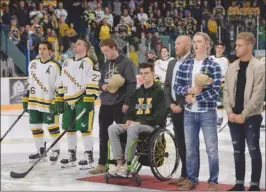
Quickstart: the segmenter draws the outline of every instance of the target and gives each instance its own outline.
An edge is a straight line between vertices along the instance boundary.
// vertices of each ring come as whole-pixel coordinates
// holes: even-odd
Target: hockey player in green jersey
[[[98,82],[100,77],[100,73],[96,69],[98,68],[92,60],[87,56],[87,52],[90,48],[90,44],[86,40],[82,39],[78,39],[75,45],[74,50],[75,58],[70,58],[65,60],[62,65],[62,70],[61,79],[63,84],[64,90],[64,100],[66,103],[67,108],[64,109],[62,123],[62,128],[66,130],[76,117],[86,108],[86,113],[76,122],[75,127],[67,132],[67,137],[68,149],[69,157],[61,160],[62,167],[66,167],[77,166],[73,163],[77,160],[76,156],[77,140],[77,136],[76,132],[80,131],[82,135],[84,146],[84,155],[85,159],[78,162],[82,169],[91,168],[93,161],[94,163],[93,154],[93,140],[92,133],[94,114],[94,100],[98,97],[99,93]]]
[[[63,101],[63,87],[60,80],[61,66],[50,58],[50,56],[52,49],[52,45],[47,41],[42,41],[39,45],[39,54],[40,58],[32,60],[29,64],[28,70],[29,74],[28,79],[28,89],[27,93],[23,98],[23,109],[29,112],[29,120],[30,128],[32,132],[35,144],[38,151],[35,153],[30,155],[29,158],[32,162],[37,159],[45,152],[46,144],[44,140],[43,124],[48,124],[48,130],[52,138],[52,142],[58,137],[60,133],[58,121],[58,116],[54,113],[58,113],[55,110],[63,107],[59,101]],[[59,142],[53,147],[52,153],[50,157],[50,161],[56,162],[60,153],[60,147]],[[52,108],[55,109],[51,111],[51,104],[55,102]]]

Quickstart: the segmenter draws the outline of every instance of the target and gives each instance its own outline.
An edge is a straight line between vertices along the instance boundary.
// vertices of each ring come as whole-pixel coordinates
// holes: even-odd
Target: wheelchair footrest
[[[136,182],[136,186],[140,186],[141,184],[141,179],[139,174],[137,173],[131,173],[126,176],[126,177],[118,175],[113,175],[109,173],[108,172],[105,176],[105,183],[109,183],[109,179],[113,178],[122,179],[130,179],[134,178]]]

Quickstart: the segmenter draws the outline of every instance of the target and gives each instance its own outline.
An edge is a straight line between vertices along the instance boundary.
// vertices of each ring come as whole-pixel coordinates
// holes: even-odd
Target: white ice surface
[[[10,171],[23,172],[27,170],[31,165],[28,161],[28,155],[33,152],[35,152],[35,149],[31,133],[28,123],[28,114],[25,114],[13,129],[7,136],[1,144],[1,191],[13,190],[20,191],[38,191],[42,190],[81,191],[136,191],[136,188],[107,184],[102,184],[75,180],[78,178],[89,176],[88,171],[81,171],[76,168],[62,169],[59,163],[55,165],[51,166],[49,162],[43,162],[38,165],[23,179],[13,179],[9,177]],[[229,129],[225,128],[222,132],[218,134],[219,140],[219,160],[220,166],[219,183],[230,184],[234,184],[235,180],[234,172],[233,149]],[[200,133],[200,178],[199,176],[200,181],[207,181],[209,176],[208,161],[202,133]],[[1,112],[1,137],[9,127],[15,120],[22,111],[9,111],[7,112]],[[94,121],[94,151],[95,165],[97,162],[99,154],[98,135],[99,131],[98,120],[98,112],[99,108],[97,106]],[[263,161],[261,180],[261,187],[265,189],[265,131],[261,131],[261,136],[260,143]],[[251,177],[251,164],[248,151],[246,149],[246,179],[245,183],[247,187]],[[61,144],[61,157],[65,157],[67,154],[67,149],[66,138],[63,136]],[[78,151],[77,155],[79,159],[83,157],[83,143],[79,134]],[[147,167],[143,167],[140,174],[152,175],[151,170]],[[179,177],[181,169],[181,163],[175,176]],[[48,132],[44,126],[46,137],[49,140]],[[141,189],[141,191],[151,191],[146,189]]]

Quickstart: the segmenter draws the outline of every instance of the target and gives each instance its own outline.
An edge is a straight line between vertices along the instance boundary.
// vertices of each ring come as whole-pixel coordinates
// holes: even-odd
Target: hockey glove
[[[65,101],[64,103],[63,97],[59,96],[56,96],[55,101],[55,106],[57,115],[58,114],[62,114],[64,111]]]
[[[28,96],[23,96],[22,100],[23,108],[27,113],[28,111]]]

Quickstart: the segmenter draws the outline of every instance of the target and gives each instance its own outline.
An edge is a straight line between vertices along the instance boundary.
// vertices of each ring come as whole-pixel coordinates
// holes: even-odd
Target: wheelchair
[[[149,166],[153,174],[158,180],[163,181],[167,181],[171,179],[175,173],[179,165],[180,159],[177,146],[175,140],[173,133],[165,128],[157,128],[152,133],[144,132],[140,133],[139,137],[130,144],[129,150],[132,150],[133,145],[137,144],[136,152],[134,157],[132,161],[127,162],[127,177],[124,177],[116,175],[112,175],[108,173],[105,174],[105,183],[109,183],[109,178],[134,178],[137,186],[141,186],[141,180],[139,172],[143,166]],[[108,143],[108,150],[106,168],[109,169],[110,164],[116,165],[116,160],[111,160],[110,158],[111,148],[109,140]],[[120,141],[123,149],[125,149],[126,141],[126,132],[120,135]],[[128,157],[129,160],[133,158]],[[128,153],[129,155],[132,153]]]

